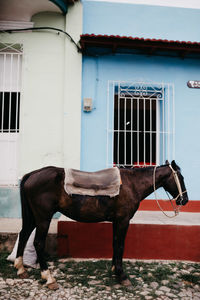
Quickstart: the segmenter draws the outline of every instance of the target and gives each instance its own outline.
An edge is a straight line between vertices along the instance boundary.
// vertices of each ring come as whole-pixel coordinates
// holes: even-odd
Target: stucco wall
[[[94,104],[94,110],[90,113],[86,113],[82,112],[82,137],[81,168],[84,170],[96,170],[106,167],[107,135],[107,89],[109,80],[130,81],[161,82],[174,84],[175,114],[175,157],[182,170],[188,190],[189,198],[193,200],[200,200],[198,185],[198,176],[200,164],[199,159],[199,150],[200,144],[198,140],[198,134],[200,129],[199,118],[200,105],[199,103],[200,89],[189,89],[187,86],[187,80],[194,80],[200,78],[200,64],[198,59],[184,59],[177,57],[125,54],[113,54],[94,57],[84,56],[83,61],[83,97],[92,97]],[[84,33],[107,34],[113,34],[161,38],[165,38],[183,40],[199,40],[199,35],[196,24],[194,27],[193,20],[197,25],[200,21],[196,18],[200,15],[200,10],[160,7],[154,7],[135,5],[127,5],[84,1]]]
[[[19,43],[23,45],[22,78],[21,100],[20,107],[20,127],[18,169],[19,178],[28,172],[48,165],[52,165],[64,167],[80,167],[80,113],[81,91],[81,54],[77,52],[76,46],[63,34],[59,34],[55,31],[45,30],[20,33],[2,34],[1,38],[4,43]],[[50,26],[66,31],[78,42],[82,29],[82,4],[78,3],[69,9],[67,16],[56,13],[41,13],[31,17],[35,27]],[[19,191],[17,187],[13,189],[12,187],[0,188],[0,217],[20,217],[20,210]],[[67,146],[70,140],[71,147],[75,146],[74,151],[69,152]],[[76,91],[70,90],[76,85]]]
[[[44,32],[33,31],[33,32],[2,34],[1,38],[4,43],[21,43],[23,47],[22,74],[21,100],[20,107],[20,132],[19,147],[20,145],[19,169],[18,173],[19,177],[31,170],[41,167],[50,163],[53,164],[61,165],[63,161],[62,150],[62,127],[63,80],[64,66],[63,68],[64,50],[64,37],[55,33],[57,32],[43,31]],[[65,23],[65,17],[60,14],[54,13],[43,13],[33,16],[34,27],[45,26],[50,26],[64,29]]]
[[[20,175],[30,170],[51,164],[62,165],[63,161],[62,145],[63,129],[63,114],[62,110],[63,102],[63,79],[64,69],[63,65],[64,55],[64,37],[51,32],[33,32],[24,36],[25,40],[23,44],[24,46],[24,55],[22,81],[22,96],[20,126],[20,133],[21,137],[20,142]],[[65,18],[58,15],[46,13],[35,15],[32,19],[36,27],[43,26],[49,26],[64,29]]]

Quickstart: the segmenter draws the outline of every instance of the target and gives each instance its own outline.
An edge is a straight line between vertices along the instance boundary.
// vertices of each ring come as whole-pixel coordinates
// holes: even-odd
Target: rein
[[[174,211],[174,215],[173,216],[169,216],[162,208],[158,200],[156,190],[156,182],[155,184],[156,178],[156,166],[154,167],[153,178],[154,193],[157,204],[160,209],[164,215],[168,217],[169,218],[173,218],[177,216],[179,214],[181,205],[177,207],[174,206],[172,200],[174,200],[176,201],[179,196],[181,199],[181,204],[183,199],[183,194],[186,193],[186,189],[185,191],[182,191],[181,185],[177,173],[169,163],[169,166],[172,171],[172,173],[174,177],[175,182],[177,186],[178,192],[178,196],[177,194],[176,198],[171,199],[169,198],[171,204]],[[167,193],[168,197],[170,196]]]

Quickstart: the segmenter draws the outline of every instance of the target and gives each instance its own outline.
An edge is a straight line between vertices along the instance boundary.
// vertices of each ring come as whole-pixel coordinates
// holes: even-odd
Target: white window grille
[[[127,166],[125,167],[156,165],[164,164],[167,159],[171,161],[174,157],[174,134],[175,130],[174,113],[174,89],[172,84],[139,82],[109,82],[108,89],[108,102],[107,149],[107,166]]]
[[[0,185],[18,184],[17,173],[18,149],[19,125],[20,103],[21,79],[22,50],[21,45],[7,44],[0,43],[0,166],[1,164],[0,173]]]

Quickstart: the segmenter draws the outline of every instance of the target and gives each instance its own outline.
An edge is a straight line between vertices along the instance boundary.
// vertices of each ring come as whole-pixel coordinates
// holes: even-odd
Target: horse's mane
[[[148,170],[152,170],[152,168],[156,167],[153,165],[151,166],[136,166],[126,167],[122,166],[118,167],[119,169],[132,170],[137,171],[135,170],[140,170],[140,172],[146,172]],[[158,168],[169,166],[170,163],[167,162],[166,164],[155,166]],[[181,168],[174,162],[176,165],[176,170],[180,172],[181,172]]]

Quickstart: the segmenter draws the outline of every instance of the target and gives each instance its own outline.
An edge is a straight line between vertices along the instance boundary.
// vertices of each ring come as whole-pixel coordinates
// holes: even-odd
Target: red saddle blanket
[[[65,169],[65,180],[64,187],[67,194],[72,195],[70,194],[88,195],[92,196],[101,195],[113,197],[119,194],[120,187],[121,181],[120,172],[117,167],[113,167],[95,172],[86,172],[73,169]]]

